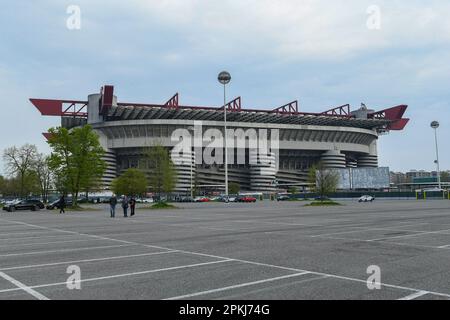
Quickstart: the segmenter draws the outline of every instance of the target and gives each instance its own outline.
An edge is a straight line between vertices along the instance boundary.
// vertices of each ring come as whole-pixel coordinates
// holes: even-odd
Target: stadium
[[[277,154],[270,152],[265,156],[272,163],[276,158],[276,170],[271,170],[260,156],[256,161],[236,164],[232,160],[228,167],[229,182],[238,183],[243,191],[270,193],[282,188],[293,186],[305,189],[308,185],[308,172],[312,165],[321,162],[326,168],[345,170],[362,170],[367,174],[377,174],[378,162],[377,144],[379,137],[395,130],[403,130],[409,120],[403,117],[408,105],[401,105],[378,111],[369,109],[364,105],[353,112],[348,104],[317,113],[300,112],[298,101],[294,101],[276,108],[261,110],[242,108],[240,96],[222,107],[191,106],[181,105],[177,93],[164,104],[152,104],[118,102],[113,86],[106,85],[101,88],[100,93],[91,94],[84,100],[29,99],[43,116],[54,116],[61,117],[61,126],[68,128],[90,124],[100,136],[101,143],[105,150],[104,159],[108,165],[103,181],[106,190],[113,179],[129,168],[140,167],[145,163],[144,149],[160,143],[171,151],[175,146],[172,134],[178,129],[192,130],[201,123],[203,130],[214,129],[224,133],[224,108],[226,109],[227,128],[231,130],[266,130],[270,132],[277,131]],[[176,193],[189,193],[194,180],[197,187],[207,191],[224,191],[224,165],[196,161],[196,156],[209,146],[203,139],[199,148],[192,148],[188,160],[177,165],[177,178]],[[248,145],[244,150],[236,150],[235,154],[244,151],[247,159],[251,158]]]

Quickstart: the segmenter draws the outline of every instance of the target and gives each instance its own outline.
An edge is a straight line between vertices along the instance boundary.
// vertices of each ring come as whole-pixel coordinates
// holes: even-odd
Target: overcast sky
[[[357,109],[362,101],[370,108],[381,109],[401,104],[409,105],[406,116],[412,119],[406,130],[381,137],[379,141],[380,166],[389,166],[391,170],[434,169],[435,150],[433,132],[429,125],[433,119],[442,122],[439,131],[441,168],[450,169],[450,20],[450,2],[446,0],[423,1],[413,0],[332,0],[167,0],[127,1],[73,0],[3,1],[0,13],[0,94],[1,100],[0,150],[13,145],[36,144],[43,153],[49,150],[41,133],[59,124],[59,118],[43,117],[28,101],[29,97],[43,98],[86,99],[88,94],[98,92],[103,84],[113,84],[119,101],[164,103],[176,92],[180,93],[181,105],[219,105],[223,95],[216,78],[219,71],[226,69],[234,76],[229,91],[230,96],[242,96],[243,107],[271,109],[296,99],[300,101],[301,111],[318,112],[331,107],[349,103]],[[81,12],[81,29],[71,29],[74,15],[66,12],[70,5],[77,5]]]

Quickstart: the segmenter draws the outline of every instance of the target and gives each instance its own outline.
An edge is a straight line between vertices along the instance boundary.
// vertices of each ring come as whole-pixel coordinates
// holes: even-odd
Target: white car
[[[141,203],[152,203],[154,202],[153,198],[143,198],[142,200],[141,198]]]
[[[373,202],[375,199],[375,197],[368,195],[362,195],[364,196],[360,197],[358,201],[361,202]]]

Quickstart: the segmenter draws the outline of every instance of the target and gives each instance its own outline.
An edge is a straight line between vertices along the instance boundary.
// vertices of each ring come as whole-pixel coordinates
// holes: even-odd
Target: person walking
[[[130,209],[131,211],[130,216],[134,216],[135,214],[135,209],[136,201],[134,197],[131,197],[129,204],[130,204]]]
[[[62,195],[59,201],[60,214],[65,213],[65,209],[66,203],[64,195]]]
[[[109,201],[110,205],[110,212],[111,218],[114,218],[115,216],[115,210],[117,203],[117,197],[113,194]]]
[[[124,215],[124,217],[128,217],[127,213],[129,202],[128,204],[129,200],[128,197],[125,195],[122,202],[122,206]]]

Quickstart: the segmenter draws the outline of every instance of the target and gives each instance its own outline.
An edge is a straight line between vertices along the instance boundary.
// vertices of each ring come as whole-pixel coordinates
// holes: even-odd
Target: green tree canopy
[[[125,171],[122,175],[112,181],[112,189],[115,194],[119,195],[136,196],[140,196],[146,193],[147,189],[147,179],[145,173],[138,169],[130,168]]]
[[[240,184],[238,183],[232,182],[228,184],[229,193],[232,194],[239,194],[240,190]]]
[[[38,154],[33,165],[33,170],[35,173],[36,179],[39,189],[42,198],[45,203],[48,199],[49,190],[52,184],[52,172],[49,166],[50,157],[43,154]]]
[[[308,179],[310,184],[314,186],[313,189],[319,196],[323,197],[327,196],[331,193],[335,192],[338,186],[339,182],[339,175],[337,171],[330,169],[325,168],[321,162],[311,167],[309,172]]]
[[[161,145],[157,145],[150,148],[145,152],[149,161],[148,162],[148,168],[150,172],[150,179],[149,179],[151,190],[159,195],[164,192],[169,193],[174,189],[176,182],[177,177],[176,170],[167,149]]]
[[[441,173],[441,181],[444,182],[450,182],[450,172],[448,171],[444,171],[442,172]]]
[[[104,151],[100,144],[98,136],[89,124],[84,126],[75,128],[70,131],[61,127],[49,129],[51,135],[49,141],[52,152],[49,162],[50,168],[59,176],[58,181],[64,185],[62,187],[72,193],[73,201],[73,205],[77,206],[78,196],[81,190],[85,190],[98,183],[102,176],[106,168],[106,163],[102,158]]]
[[[5,167],[7,172],[10,177],[18,178],[19,188],[19,193],[18,195],[22,197],[26,196],[30,189],[33,189],[33,186],[28,184],[33,182],[33,178],[31,177],[33,166],[37,156],[37,149],[35,145],[26,144],[18,148],[15,146],[5,149],[3,153],[3,159],[5,163]]]
[[[0,175],[0,195],[4,195],[5,193],[6,187],[6,183],[7,183],[5,178],[4,177]]]
[[[290,188],[289,186],[288,192],[292,194],[297,194],[298,192],[298,188],[295,186],[291,186]]]

